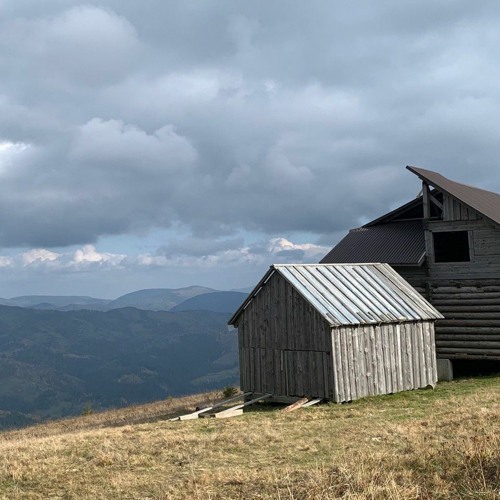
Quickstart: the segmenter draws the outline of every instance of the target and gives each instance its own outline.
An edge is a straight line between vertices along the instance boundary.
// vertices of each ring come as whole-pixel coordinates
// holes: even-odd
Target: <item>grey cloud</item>
[[[207,239],[190,237],[180,240],[173,241],[166,245],[161,246],[157,251],[156,254],[168,257],[181,256],[192,256],[197,257],[213,255],[223,251],[240,249],[244,244],[244,238],[224,239]]]
[[[7,26],[0,40],[0,68],[4,76],[0,85],[0,141],[32,144],[0,173],[0,245],[52,247],[93,242],[106,235],[136,233],[153,228],[181,226],[192,238],[164,246],[162,252],[196,254],[241,246],[235,235],[247,230],[265,236],[295,232],[312,232],[320,241],[374,217],[416,195],[420,183],[402,168],[409,163],[437,170],[454,179],[499,191],[500,183],[496,175],[500,146],[496,124],[500,103],[497,87],[499,20],[495,2],[484,2],[479,7],[468,2],[423,2],[403,6],[396,1],[350,3],[298,2],[170,2],[96,1],[93,5],[49,0],[42,9],[39,2],[2,2],[0,9]]]

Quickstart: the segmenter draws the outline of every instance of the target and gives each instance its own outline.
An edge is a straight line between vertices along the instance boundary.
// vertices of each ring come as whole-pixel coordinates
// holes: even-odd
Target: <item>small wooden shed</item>
[[[365,396],[392,393],[434,385],[437,380],[434,332],[434,321],[443,316],[432,306],[387,264],[291,264],[287,265],[273,265],[228,322],[238,328],[241,390],[258,394],[269,393],[276,397],[288,396],[325,398],[338,402],[354,400]]]

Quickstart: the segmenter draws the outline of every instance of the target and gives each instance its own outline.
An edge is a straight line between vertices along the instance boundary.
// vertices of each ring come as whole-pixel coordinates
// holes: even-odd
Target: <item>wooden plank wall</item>
[[[476,220],[480,218],[479,214],[474,210],[456,200],[447,194],[443,192],[443,220],[445,221]]]
[[[368,396],[392,393],[434,385],[437,381],[435,343],[433,322],[409,322],[409,323],[337,328],[332,330],[332,354],[334,370],[334,401],[340,402],[353,400]]]
[[[427,297],[434,306],[445,316],[445,320],[438,320],[435,325],[437,354],[439,358],[458,359],[485,359],[500,360],[500,228],[492,223],[484,219],[476,212],[448,196],[444,196],[444,221],[428,221],[426,225],[426,251],[432,257],[428,259]],[[471,262],[459,263],[434,263],[432,256],[432,231],[469,230]]]
[[[242,390],[284,396],[293,396],[330,397],[333,392],[333,370],[331,360],[330,326],[318,312],[279,274],[275,273],[241,314],[237,322],[240,357],[240,383]]]
[[[429,282],[438,284],[442,281],[457,280],[484,279],[500,278],[500,228],[486,221],[478,219],[469,221],[428,221],[426,225],[426,251],[428,256],[428,276]],[[453,231],[456,230],[469,231],[471,235],[471,261],[456,263],[435,263],[433,257],[432,232]]]

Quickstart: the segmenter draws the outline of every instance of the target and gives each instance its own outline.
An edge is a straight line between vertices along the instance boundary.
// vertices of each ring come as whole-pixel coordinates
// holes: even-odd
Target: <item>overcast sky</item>
[[[196,284],[225,289],[253,286],[272,262],[317,262],[346,232],[417,196],[420,186],[418,179],[404,168],[409,164],[440,172],[453,180],[500,192],[500,12],[497,1],[358,1],[110,0],[85,3],[69,0],[0,0],[0,297],[27,294],[84,294],[111,298],[136,289],[156,287],[173,288]]]

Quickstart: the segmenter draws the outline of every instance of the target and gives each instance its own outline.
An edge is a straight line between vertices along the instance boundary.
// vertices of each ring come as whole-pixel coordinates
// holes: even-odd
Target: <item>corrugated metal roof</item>
[[[229,321],[232,325],[265,285],[275,272],[280,273],[332,326],[387,323],[437,319],[444,317],[432,306],[387,264],[287,264],[270,266],[270,269]]]
[[[421,265],[425,257],[425,243],[423,223],[420,219],[413,221],[401,221],[382,224],[375,226],[366,226],[352,230],[322,259],[320,263],[353,263],[382,262],[394,265]]]
[[[431,171],[411,166],[405,167],[424,181],[438,189],[447,193],[453,197],[469,206],[493,222],[500,225],[500,194],[452,181],[438,173]]]

